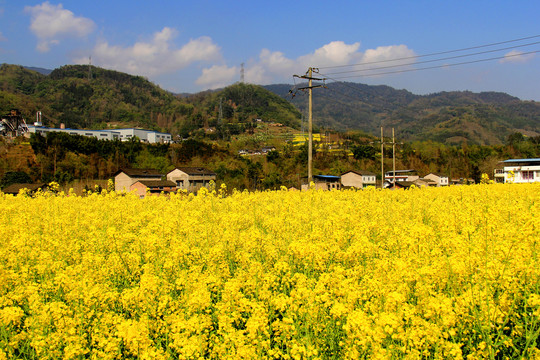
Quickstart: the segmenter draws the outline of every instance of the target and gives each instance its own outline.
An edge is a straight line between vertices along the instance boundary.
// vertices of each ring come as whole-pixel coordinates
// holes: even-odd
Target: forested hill
[[[48,76],[17,65],[2,64],[0,68],[0,110],[4,113],[13,108],[19,109],[27,119],[32,119],[36,111],[42,111],[46,125],[57,126],[63,122],[67,127],[82,128],[104,128],[110,126],[128,127],[135,126],[165,131],[186,136],[200,129],[211,126],[231,128],[232,132],[242,130],[255,118],[264,118],[268,121],[280,122],[293,127],[299,127],[300,113],[288,102],[264,88],[253,85],[237,84],[215,92],[206,92],[186,97],[176,96],[142,77],[86,65],[69,65],[53,70]]]
[[[474,93],[470,92],[443,92],[423,96],[413,94],[405,90],[397,90],[387,86],[371,86],[357,83],[338,82],[328,84],[326,88],[318,88],[313,91],[313,113],[314,123],[320,126],[343,130],[350,129],[362,130],[376,135],[381,125],[388,127],[395,127],[403,140],[432,140],[445,143],[460,143],[466,140],[470,143],[485,144],[501,144],[511,133],[520,132],[529,136],[540,136],[540,102],[522,101],[505,93],[493,92]],[[303,113],[307,113],[307,94],[298,91],[292,100],[289,91],[292,85],[270,85],[265,88],[293,102]]]
[[[183,136],[210,133],[221,139],[250,129],[254,119],[261,118],[268,122],[278,122],[294,128],[300,128],[301,113],[307,114],[307,95],[299,90],[294,98],[289,95],[290,85],[271,85],[263,87],[249,84],[235,84],[220,90],[180,96],[164,90],[142,77],[86,65],[68,65],[54,70],[48,75],[16,65],[2,64],[0,68],[0,110],[3,114],[13,108],[19,109],[27,119],[32,119],[36,111],[42,111],[47,126],[57,126],[61,123],[73,128],[140,127],[164,131]],[[336,82],[314,90],[313,117],[316,125],[337,130],[361,130],[377,136],[381,123],[385,128],[394,127],[401,141],[430,140],[446,143],[502,144],[510,134],[518,132],[528,136],[540,136],[540,102],[524,101],[503,93],[444,92],[422,96],[413,94],[406,90],[397,90],[387,86],[372,86],[355,83]]]

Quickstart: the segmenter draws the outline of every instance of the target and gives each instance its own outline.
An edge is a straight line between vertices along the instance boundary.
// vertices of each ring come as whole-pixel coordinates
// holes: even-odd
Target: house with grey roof
[[[341,181],[342,186],[347,187],[353,187],[361,189],[370,186],[376,186],[376,175],[372,172],[361,170],[350,170],[340,175]]]
[[[17,195],[22,189],[26,189],[29,193],[34,193],[39,189],[43,190],[47,189],[47,184],[43,183],[16,183],[8,186],[2,190],[3,193],[8,194]]]
[[[166,174],[166,179],[176,184],[177,189],[185,190],[189,192],[196,192],[201,188],[209,185],[210,181],[216,181],[216,173],[203,167],[177,167]]]
[[[139,180],[130,186],[130,191],[135,192],[140,198],[144,198],[148,194],[165,194],[178,191],[175,183],[171,181],[165,180]]]
[[[163,175],[157,170],[153,169],[140,169],[124,168],[119,170],[114,174],[115,184],[115,191],[119,192],[124,191],[128,192],[131,190],[131,186],[138,181],[142,180],[145,181],[157,181],[161,180]]]

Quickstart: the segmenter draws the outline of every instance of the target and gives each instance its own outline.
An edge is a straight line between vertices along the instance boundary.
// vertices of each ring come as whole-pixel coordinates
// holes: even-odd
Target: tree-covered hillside
[[[32,119],[37,110],[43,113],[46,125],[57,126],[61,123],[74,128],[141,127],[169,132],[184,138],[196,136],[222,140],[245,132],[252,133],[253,120],[260,118],[269,123],[273,122],[299,129],[302,114],[307,115],[307,93],[298,90],[293,98],[289,93],[291,85],[270,85],[265,87],[240,83],[219,90],[179,96],[164,90],[142,77],[85,65],[64,66],[45,75],[20,66],[3,64],[0,68],[0,110],[4,113],[13,108],[19,109],[27,119]],[[516,132],[532,137],[540,135],[540,102],[524,101],[503,93],[444,92],[422,96],[413,94],[406,90],[397,90],[387,86],[372,86],[356,83],[336,82],[313,91],[313,117],[315,126],[339,130],[358,130],[377,135],[381,126],[394,127],[400,139],[411,141],[434,141],[450,144],[503,144],[507,137]]]
[[[394,127],[404,140],[431,140],[450,144],[466,142],[480,144],[502,144],[509,135],[515,132],[520,132],[529,136],[536,136],[540,134],[540,103],[531,101],[522,101],[505,93],[491,92],[474,93],[469,91],[459,92],[443,92],[423,96],[415,95],[405,90],[397,90],[387,86],[369,86],[364,84],[338,82],[313,90],[313,118],[315,124],[340,130],[355,129],[362,130],[372,134],[377,134],[381,125],[387,127]],[[270,85],[266,88],[293,102],[303,113],[307,113],[307,96],[302,92],[296,92],[296,96],[292,99],[289,93],[291,85]]]
[[[299,126],[300,113],[290,103],[261,87],[253,85],[237,84],[216,92],[202,93],[188,97],[180,97],[162,89],[140,76],[136,76],[92,66],[72,65],[62,67],[53,71],[47,76],[20,66],[3,64],[0,68],[0,110],[6,112],[13,108],[19,109],[27,119],[31,119],[37,110],[42,112],[47,125],[54,126],[64,123],[67,127],[80,128],[104,128],[110,126],[126,127],[134,126],[165,131],[185,136],[209,126],[217,126],[227,127],[227,131],[244,131],[251,120],[257,118],[264,118],[268,121],[280,122],[295,127]]]

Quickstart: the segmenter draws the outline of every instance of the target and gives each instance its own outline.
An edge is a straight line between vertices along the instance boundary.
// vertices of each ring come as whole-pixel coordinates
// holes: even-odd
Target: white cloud
[[[248,62],[245,71],[245,82],[263,85],[285,81],[290,82],[293,74],[303,74],[310,67],[318,67],[347,65],[368,62],[382,61],[414,56],[415,52],[404,45],[383,46],[373,49],[369,49],[364,52],[359,51],[360,43],[347,44],[342,41],[335,41],[321,47],[313,52],[294,59],[287,58],[284,53],[277,51],[273,52],[267,49],[260,50],[259,58]],[[225,66],[214,66],[203,70],[203,73],[196,83],[211,88],[218,88],[234,82],[238,77],[238,71],[236,67],[229,68]],[[390,64],[394,65],[401,63],[397,61]],[[406,63],[412,63],[408,59]]]
[[[221,59],[220,48],[208,37],[202,37],[191,40],[181,48],[176,48],[172,42],[177,33],[174,28],[165,27],[160,32],[156,32],[150,41],[143,41],[137,42],[132,46],[126,47],[111,45],[106,41],[99,41],[92,51],[92,58],[95,64],[103,67],[117,70],[139,75],[152,76],[174,72],[197,62],[217,60]],[[75,59],[75,63],[86,63],[86,58]]]
[[[531,60],[535,57],[535,54],[525,54],[522,52],[516,50],[512,50],[506,54],[504,58],[499,61],[501,63],[523,63],[527,62]]]
[[[301,56],[297,61],[306,67],[312,66],[319,67],[341,65],[348,64],[360,61],[362,54],[358,51],[360,47],[360,43],[356,43],[349,45],[341,41],[334,41],[318,49],[312,54]]]
[[[216,65],[202,70],[202,75],[196,80],[196,84],[203,86],[206,89],[214,89],[224,87],[228,85],[232,82],[234,82],[234,79],[239,77],[239,72],[237,67],[228,67],[225,65]]]
[[[377,62],[390,61],[396,59],[410,58],[416,55],[413,50],[404,45],[394,45],[392,46],[381,46],[374,49],[367,49],[362,57],[361,63],[365,63]],[[391,65],[399,64],[399,60],[392,61]],[[412,59],[409,59],[404,62],[410,63]]]
[[[40,52],[45,52],[50,50],[50,46],[58,44],[60,39],[66,37],[83,37],[88,35],[94,30],[95,26],[94,22],[87,18],[75,16],[71,11],[63,8],[62,4],[52,5],[47,1],[39,5],[33,6],[26,6],[23,10],[31,15],[31,22],[30,29],[36,35],[39,40],[37,48]]]

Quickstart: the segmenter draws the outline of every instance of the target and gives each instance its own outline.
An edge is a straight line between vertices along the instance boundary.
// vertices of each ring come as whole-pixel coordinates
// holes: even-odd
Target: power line
[[[454,59],[461,58],[490,53],[519,48],[520,47],[535,45],[540,44],[540,41],[536,42],[525,44],[515,46],[484,51],[467,54],[453,56],[421,61],[419,62],[411,62],[402,64],[392,65],[355,70],[343,71],[339,72],[327,73],[327,75],[341,74],[352,73],[364,72],[376,70],[392,68],[428,63]],[[523,54],[517,54],[518,56]]]
[[[358,77],[370,77],[383,75],[394,74],[424,70],[443,68],[461,65],[470,64],[489,61],[520,56],[538,53],[540,50],[535,50],[537,51],[533,51],[516,54],[488,58],[469,61],[463,62],[446,64],[434,66],[418,68],[410,69],[405,69],[393,71],[385,72],[380,72],[372,74],[358,75],[338,77],[333,78],[324,74],[318,73],[329,79],[336,81],[339,81],[336,79],[344,79]]]
[[[392,59],[375,61],[370,62],[366,62],[354,64],[342,65],[319,67],[319,69],[327,69],[349,67],[367,65],[388,62],[413,59],[432,56],[441,55],[457,52],[472,50],[482,48],[504,44],[526,40],[540,37],[540,35],[531,36],[515,39],[493,43],[482,45],[464,48],[452,50],[438,52],[426,54]]]

